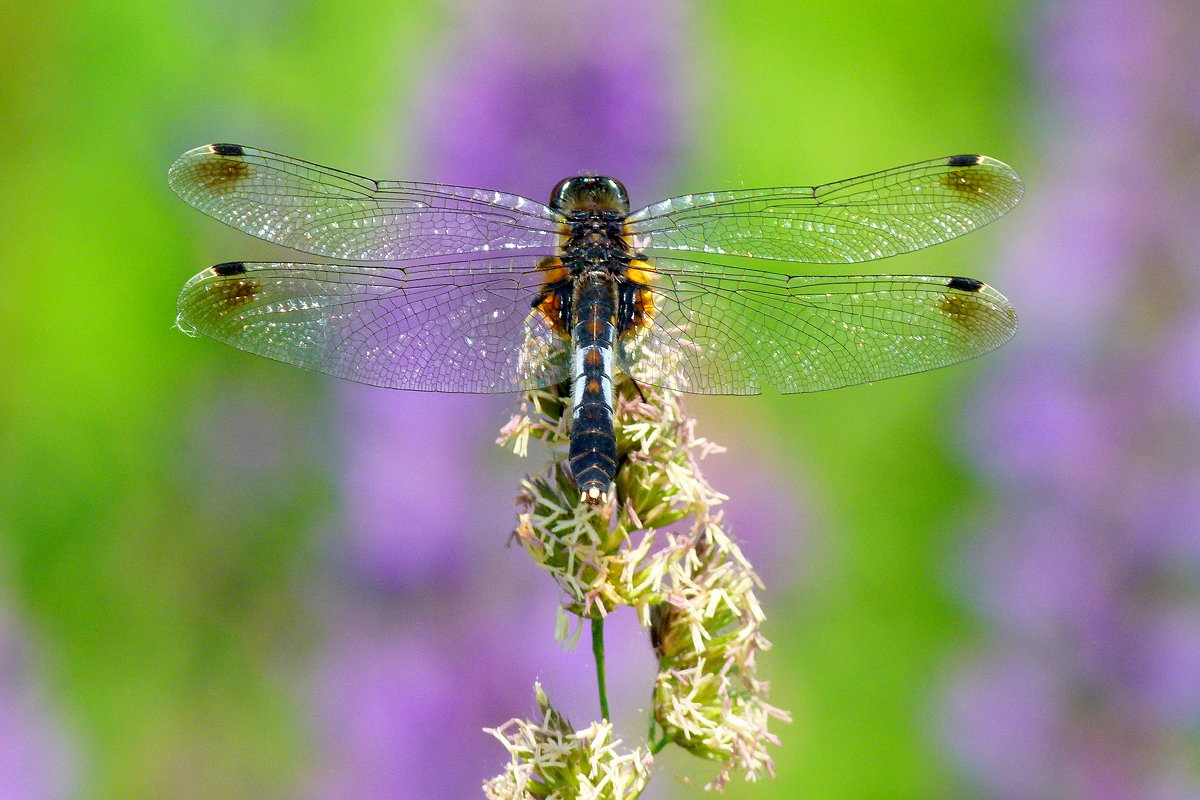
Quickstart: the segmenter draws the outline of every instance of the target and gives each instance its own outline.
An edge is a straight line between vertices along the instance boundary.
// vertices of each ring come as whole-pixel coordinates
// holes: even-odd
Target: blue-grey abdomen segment
[[[585,402],[574,417],[570,445],[570,465],[572,475],[584,501],[596,503],[607,499],[609,489],[615,478],[617,463],[616,443],[613,426],[612,410],[601,402]]]
[[[615,299],[611,283],[598,281],[585,283],[579,290],[575,299],[576,322],[572,330],[573,359],[572,390],[573,409],[569,458],[571,473],[581,493],[581,500],[592,503],[605,502],[616,474],[617,456],[613,417],[613,345],[615,337]]]

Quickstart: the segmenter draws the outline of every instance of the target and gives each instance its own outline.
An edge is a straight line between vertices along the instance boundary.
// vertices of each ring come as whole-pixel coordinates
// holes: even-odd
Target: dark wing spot
[[[978,280],[972,278],[960,277],[951,277],[947,284],[949,288],[967,292],[977,292],[981,290],[985,284]]]
[[[973,154],[965,154],[952,156],[947,159],[948,166],[956,167],[973,166],[980,163],[982,156]]]
[[[247,270],[243,262],[229,262],[215,265],[211,269],[215,275],[223,277],[234,275],[245,274]]]
[[[217,155],[228,156],[244,156],[244,150],[240,145],[223,143],[219,143],[210,145],[211,151]]]
[[[984,301],[978,294],[945,294],[939,299],[938,308],[941,314],[963,329],[974,334],[984,334],[995,325],[995,307]]]
[[[216,280],[212,285],[211,290],[217,293],[218,299],[216,306],[220,315],[239,308],[257,297],[263,290],[261,284],[256,280],[249,278],[240,278],[238,279],[230,279]]]
[[[979,164],[973,160],[969,164],[955,163],[955,159],[967,158],[976,159],[976,156],[961,156],[949,159],[948,164],[958,168],[947,171],[940,179],[941,185],[967,202],[973,203],[982,201],[997,190],[997,175],[986,169],[972,169]]]
[[[198,185],[206,189],[228,192],[251,174],[250,165],[242,159],[243,154],[240,147],[233,146],[213,145],[213,157],[200,158],[193,166]],[[219,152],[217,147],[236,147],[236,153]]]

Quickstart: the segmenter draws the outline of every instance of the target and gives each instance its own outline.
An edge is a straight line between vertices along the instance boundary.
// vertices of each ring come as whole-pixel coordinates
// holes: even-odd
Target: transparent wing
[[[526,259],[512,257],[398,267],[369,267],[297,263],[229,263],[209,268],[187,281],[178,298],[179,324],[248,352],[358,382],[391,388],[451,392],[498,393],[551,385],[569,378],[561,340],[530,305],[544,276]]]
[[[885,379],[940,367],[986,353],[1007,341],[1016,330],[1016,314],[1006,298],[984,283],[966,278],[920,276],[792,277],[716,264],[657,258],[651,293],[654,307],[650,326],[626,338],[619,356],[620,367],[638,381],[687,392],[717,394],[757,394],[766,386],[785,393],[818,391]]]
[[[670,198],[632,213],[627,228],[639,246],[651,253],[680,250],[813,263],[859,262],[913,251],[957,237],[997,219],[1017,204],[1024,188],[1018,175],[1004,163],[982,156],[968,155],[926,161],[821,186],[727,191]]]
[[[255,236],[304,252],[346,260],[387,261],[494,250],[553,247],[559,216],[544,205],[520,196],[473,188],[415,182],[377,181],[270,152],[232,144],[213,144],[187,151],[170,168],[168,178],[171,188],[186,202],[216,219]]]

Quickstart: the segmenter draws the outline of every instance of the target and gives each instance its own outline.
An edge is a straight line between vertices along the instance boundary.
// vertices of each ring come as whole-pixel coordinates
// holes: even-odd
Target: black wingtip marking
[[[974,166],[980,163],[983,157],[976,154],[965,154],[952,156],[947,159],[947,165],[954,167]]]
[[[223,156],[244,156],[244,150],[240,145],[223,143],[219,143],[210,145],[212,153]]]
[[[978,292],[984,287],[984,283],[976,279],[963,277],[951,277],[947,284],[948,288],[968,292]]]
[[[225,277],[244,274],[247,272],[246,265],[242,262],[228,262],[216,265],[211,268],[212,272],[218,276]]]

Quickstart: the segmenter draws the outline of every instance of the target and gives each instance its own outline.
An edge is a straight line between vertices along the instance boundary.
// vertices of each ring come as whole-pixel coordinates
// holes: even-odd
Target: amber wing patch
[[[243,306],[262,293],[263,287],[256,279],[247,277],[245,266],[238,262],[216,265],[210,269],[216,279],[211,285],[211,291],[217,294],[218,300],[215,306],[222,315]]]
[[[211,149],[213,153],[212,157],[197,160],[192,167],[198,187],[219,192],[228,192],[251,175],[251,170],[240,149],[224,145],[213,145]]]
[[[968,202],[981,203],[1005,188],[997,183],[998,179],[995,173],[988,169],[980,168],[981,157],[972,155],[950,157],[947,161],[947,165],[952,168],[940,178],[940,185]]]
[[[988,296],[980,292],[987,285],[977,281],[971,281],[972,289],[956,283],[971,280],[956,278],[951,280],[949,287],[960,292],[947,292],[938,299],[937,307],[940,313],[959,327],[975,335],[981,335],[990,332],[996,325],[996,306],[988,300]],[[1013,316],[1010,309],[1009,316]]]
[[[639,288],[634,289],[630,311],[630,316],[622,334],[630,334],[639,329],[649,327],[655,311],[654,297],[649,288],[656,274],[653,263],[644,259],[635,259],[630,262],[625,277]]]
[[[551,330],[563,336],[567,336],[569,324],[565,317],[562,283],[569,275],[560,257],[548,257],[541,260],[537,266],[544,273],[541,299],[535,303],[535,307],[541,312]]]

